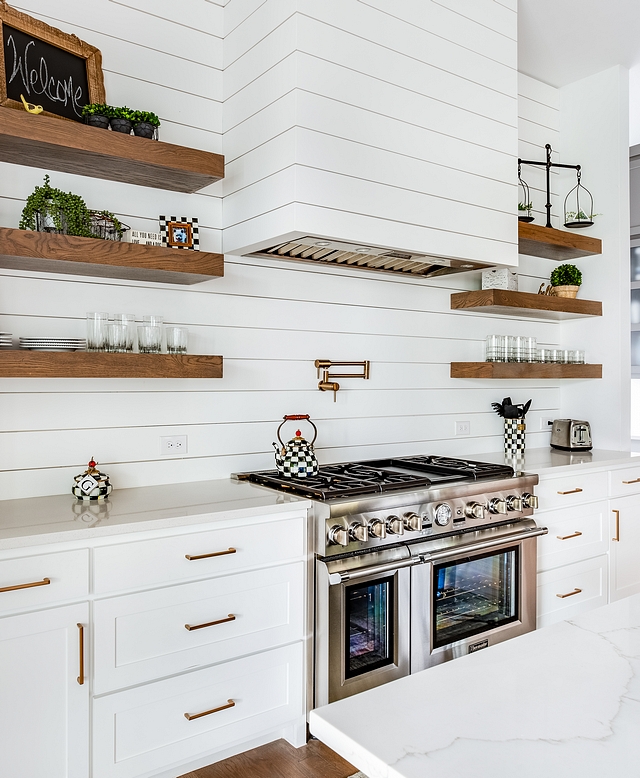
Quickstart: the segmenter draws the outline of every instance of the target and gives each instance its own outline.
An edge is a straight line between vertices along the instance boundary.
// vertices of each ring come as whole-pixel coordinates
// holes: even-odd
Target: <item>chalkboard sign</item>
[[[43,114],[75,121],[82,122],[82,107],[91,102],[105,103],[100,51],[74,36],[63,32],[12,8],[0,0],[0,16],[2,48],[0,59],[0,104],[23,109],[22,95],[28,103],[43,107]]]

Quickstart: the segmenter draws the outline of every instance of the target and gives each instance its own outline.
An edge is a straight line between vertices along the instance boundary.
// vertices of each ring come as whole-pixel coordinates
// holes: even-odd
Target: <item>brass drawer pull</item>
[[[615,537],[612,538],[613,541],[620,542],[620,511],[618,510],[612,510],[612,511],[616,516],[616,532]]]
[[[83,685],[85,680],[84,663],[84,626],[80,623],[76,623],[79,631],[79,675],[77,681],[79,685]]]
[[[235,548],[229,548],[228,550],[206,554],[198,555],[185,555],[185,559],[192,561],[209,558],[238,553]]]
[[[556,596],[559,598],[563,599],[572,596],[576,595],[582,592],[582,590],[578,588],[577,587],[574,591],[564,594],[557,594]]]
[[[233,700],[229,699],[227,704],[219,707],[196,714],[184,713],[185,718],[189,721],[193,720],[234,707],[236,703]]]
[[[45,578],[41,581],[33,582],[6,587],[0,589],[0,593],[5,592],[18,590],[31,588],[48,585],[52,582],[49,578]]]
[[[200,629],[220,624],[230,622],[236,620],[236,616],[233,614],[229,614],[227,618],[224,618],[210,622],[197,625],[184,624],[186,630],[191,631]]]
[[[557,494],[562,495],[566,495],[583,492],[582,491],[584,490],[581,488],[575,488],[575,489],[567,491],[558,491]]]
[[[627,485],[640,482],[640,478],[637,478],[633,480],[625,481],[623,479],[622,483]]]
[[[575,531],[575,532],[569,535],[563,536],[557,536],[557,539],[564,540],[565,540],[577,537],[582,535],[583,533],[579,531]]]

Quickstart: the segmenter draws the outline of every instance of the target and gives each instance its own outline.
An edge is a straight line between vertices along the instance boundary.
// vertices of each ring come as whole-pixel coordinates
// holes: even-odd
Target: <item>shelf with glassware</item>
[[[502,379],[595,379],[602,378],[602,364],[596,364],[528,363],[524,362],[452,362],[450,368],[450,378]]]
[[[191,378],[198,379],[223,377],[223,356],[193,354],[117,353],[78,351],[61,351],[0,350],[0,377],[68,378]]]
[[[543,294],[537,294],[495,288],[456,293],[451,294],[451,310],[467,310],[487,314],[515,315],[556,320],[573,319],[594,316],[602,316],[602,303],[598,301],[559,297]]]

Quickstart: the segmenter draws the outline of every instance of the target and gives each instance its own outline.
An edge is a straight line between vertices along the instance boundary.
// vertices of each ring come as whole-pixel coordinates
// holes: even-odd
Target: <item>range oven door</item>
[[[407,675],[409,671],[410,572],[407,565],[415,564],[413,560],[407,558],[397,564],[375,564],[374,559],[367,559],[367,566],[349,570],[340,563],[317,561],[316,575],[315,706],[324,705]]]
[[[537,536],[547,530],[534,528],[524,532],[491,533],[488,538],[465,544],[458,541],[457,545],[423,556],[425,563],[412,569],[411,644],[411,672],[415,672],[534,630],[536,625],[536,578]]]

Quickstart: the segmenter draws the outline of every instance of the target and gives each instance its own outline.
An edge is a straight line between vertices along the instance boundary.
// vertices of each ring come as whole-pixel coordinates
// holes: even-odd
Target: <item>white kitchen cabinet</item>
[[[552,569],[607,553],[609,549],[609,508],[607,500],[536,514],[538,523],[548,528],[548,534],[538,538],[538,572]]]
[[[2,746],[0,750],[0,775],[10,778],[86,778],[89,774],[89,684],[87,675],[89,654],[87,645],[89,610],[87,602],[69,606],[7,617],[0,619],[0,727]],[[83,661],[85,677],[80,676]],[[84,626],[83,641],[79,624]]]
[[[567,565],[538,574],[537,591],[537,626],[543,627],[561,620],[571,618],[585,611],[607,604],[607,557],[603,555],[598,557]]]
[[[640,592],[640,496],[635,495],[627,497],[610,500],[611,513],[610,518],[611,546],[610,585],[610,600],[614,601],[636,593]]]

